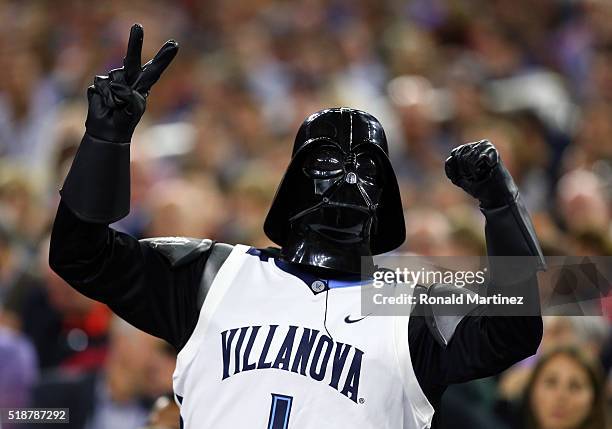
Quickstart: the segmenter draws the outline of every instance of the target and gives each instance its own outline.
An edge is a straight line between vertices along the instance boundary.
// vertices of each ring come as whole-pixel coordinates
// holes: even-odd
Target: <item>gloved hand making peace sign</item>
[[[173,59],[178,51],[178,44],[172,40],[166,42],[152,60],[141,66],[141,55],[143,40],[143,27],[138,24],[134,24],[131,29],[126,55],[123,62],[123,67],[109,71],[108,76],[95,76],[93,85],[89,87],[87,92],[89,107],[86,123],[87,133],[96,138],[110,142],[125,143],[130,142],[134,130],[145,110],[146,100],[150,90]]]
[[[128,214],[130,199],[130,144],[133,132],[145,110],[147,97],[151,88],[157,81],[178,52],[178,44],[172,40],[165,43],[152,60],[141,66],[141,55],[143,39],[143,27],[136,23],[132,28],[123,67],[110,71],[107,76],[95,76],[94,83],[87,91],[89,107],[85,125],[86,131],[67,177],[61,190],[62,200],[78,218],[88,222],[108,224],[117,221]]]

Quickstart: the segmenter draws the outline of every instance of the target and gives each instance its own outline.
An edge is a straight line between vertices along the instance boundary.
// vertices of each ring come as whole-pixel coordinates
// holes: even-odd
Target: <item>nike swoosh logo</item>
[[[370,314],[367,315],[357,319],[350,319],[350,315],[347,315],[344,319],[345,323],[349,324],[351,323],[355,323],[364,319],[370,315]]]

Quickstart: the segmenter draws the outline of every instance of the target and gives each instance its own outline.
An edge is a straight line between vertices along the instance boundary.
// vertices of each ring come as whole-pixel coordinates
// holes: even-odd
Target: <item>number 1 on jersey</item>
[[[287,429],[288,427],[289,419],[293,397],[279,394],[272,394],[272,400],[269,421],[267,429]]]

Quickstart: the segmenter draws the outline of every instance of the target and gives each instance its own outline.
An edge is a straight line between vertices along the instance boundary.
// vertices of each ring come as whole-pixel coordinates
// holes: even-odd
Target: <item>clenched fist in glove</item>
[[[528,211],[521,200],[517,186],[502,161],[496,148],[487,139],[476,142],[464,144],[453,149],[445,164],[446,174],[451,181],[479,200],[481,210],[487,221],[486,231],[488,255],[493,256],[535,256],[528,262],[533,262],[537,270],[544,269],[546,265]],[[503,271],[492,263],[491,271],[497,271],[499,276],[499,271],[510,272],[520,269],[514,267],[506,258]],[[526,263],[525,259],[514,260],[514,263]]]
[[[61,191],[62,201],[80,218],[86,221],[109,224],[127,215],[129,211],[130,187],[130,178],[129,167],[130,157],[129,146],[134,130],[145,110],[147,97],[151,88],[157,81],[178,52],[178,44],[172,40],[165,43],[152,60],[141,66],[141,55],[143,39],[143,27],[135,23],[131,29],[126,55],[123,62],[123,67],[109,71],[108,76],[96,76],[93,85],[88,88],[87,93],[89,107],[85,125],[86,131],[72,166]]]
[[[455,184],[480,201],[481,208],[490,209],[514,203],[518,195],[518,190],[510,174],[503,164],[496,148],[487,139],[477,142],[464,144],[452,150],[450,157],[446,160],[445,168],[448,178]]]

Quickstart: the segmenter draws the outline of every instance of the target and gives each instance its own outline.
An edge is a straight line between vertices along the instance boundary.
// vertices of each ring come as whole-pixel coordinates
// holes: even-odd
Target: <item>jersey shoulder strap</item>
[[[159,237],[139,240],[141,244],[150,248],[164,257],[170,265],[171,268],[176,268],[195,260],[204,254],[209,252],[213,246],[214,241],[209,239],[202,239],[182,237]]]

